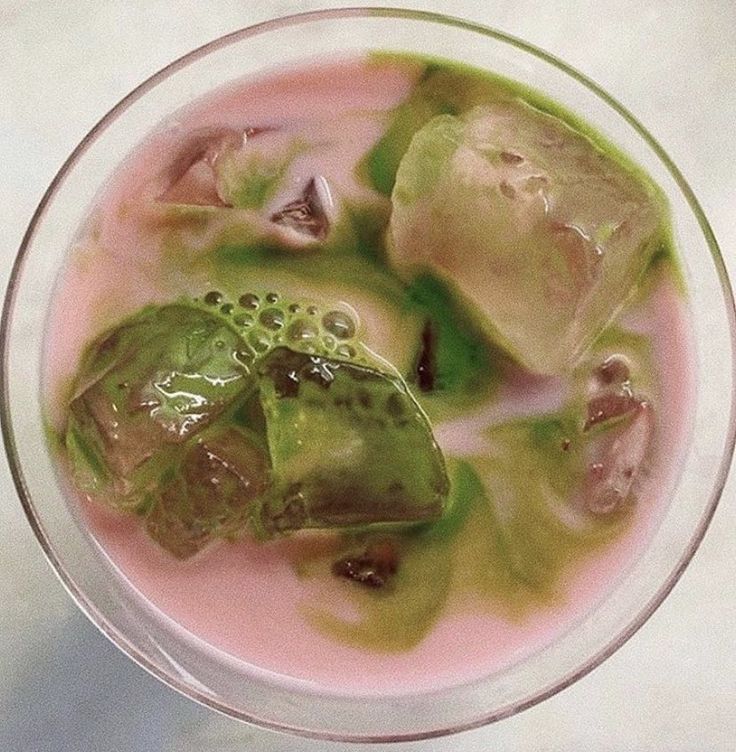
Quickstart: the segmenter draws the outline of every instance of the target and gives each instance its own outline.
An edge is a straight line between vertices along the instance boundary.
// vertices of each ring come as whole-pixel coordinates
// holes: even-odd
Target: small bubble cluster
[[[202,301],[209,308],[216,309],[238,328],[248,345],[248,351],[239,351],[238,358],[244,362],[252,363],[279,345],[288,347],[296,351],[365,364],[369,362],[367,352],[358,339],[358,323],[354,314],[342,308],[324,309],[310,301],[288,299],[276,291],[268,291],[263,294],[248,291],[240,295],[236,303],[228,302],[223,293],[212,289],[203,296]]]

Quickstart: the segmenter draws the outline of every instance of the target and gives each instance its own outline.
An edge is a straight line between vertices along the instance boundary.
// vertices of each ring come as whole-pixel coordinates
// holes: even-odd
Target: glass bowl
[[[732,294],[715,239],[689,186],[665,152],[631,114],[586,77],[548,54],[517,39],[470,22],[422,12],[385,9],[346,9],[309,13],[271,21],[227,35],[175,61],[131,92],[92,129],[63,165],[36,210],[14,264],[2,319],[3,370],[2,427],[14,481],[31,525],[52,566],[82,610],[120,649],[165,683],[193,699],[233,717],[268,727],[313,737],[338,740],[393,741],[433,737],[493,722],[532,706],[581,678],[622,645],[648,618],[673,587],[701,541],[721,493],[734,449],[734,314]],[[580,116],[641,165],[663,189],[671,206],[673,226],[692,306],[697,391],[691,440],[673,497],[647,548],[606,599],[554,643],[504,670],[475,682],[431,692],[365,697],[323,693],[309,686],[281,681],[268,673],[247,667],[174,628],[168,619],[129,587],[97,549],[72,512],[47,445],[41,389],[42,348],[50,298],[70,244],[96,194],[117,164],[165,117],[197,97],[229,81],[303,58],[368,49],[404,51],[448,58],[500,74],[538,90]]]

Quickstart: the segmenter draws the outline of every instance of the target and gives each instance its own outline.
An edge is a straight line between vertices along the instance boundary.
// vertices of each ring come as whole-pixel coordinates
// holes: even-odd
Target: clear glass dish
[[[375,741],[413,740],[447,734],[497,721],[540,702],[586,674],[622,645],[643,624],[671,590],[700,543],[722,491],[734,447],[734,313],[732,293],[715,239],[693,194],[675,165],[636,119],[595,84],[554,57],[519,40],[469,22],[416,11],[347,9],[310,13],[264,23],[223,37],[177,60],[135,89],[96,125],[65,162],[35,212],[15,262],[2,318],[3,373],[2,427],[13,478],[30,523],[49,561],[81,609],[116,645],[159,679],[191,698],[231,716],[260,725],[324,739]],[[587,121],[648,171],[668,197],[693,313],[697,393],[691,442],[676,492],[647,549],[604,602],[556,642],[519,663],[474,683],[429,693],[359,697],[320,693],[309,687],[281,682],[266,672],[251,669],[173,628],[169,620],[128,587],[84,532],[70,508],[47,445],[41,394],[41,367],[48,303],[71,241],[101,185],[130,150],[165,117],[193,99],[231,80],[304,58],[368,49],[404,51],[440,56],[492,71],[537,89]]]

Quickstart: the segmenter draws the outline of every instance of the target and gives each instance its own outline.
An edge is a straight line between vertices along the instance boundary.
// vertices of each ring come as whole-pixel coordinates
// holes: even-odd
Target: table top
[[[202,752],[330,750],[341,745],[295,739],[243,725],[199,706],[154,680],[117,650],[79,612],[46,563],[26,521],[3,458],[0,473],[0,749],[11,752]],[[90,127],[129,90],[172,59],[224,33],[279,15],[342,4],[328,0],[266,0],[256,3],[179,0],[34,0],[0,0],[0,279],[5,283],[27,222],[58,167]],[[731,271],[736,265],[736,3],[732,0],[608,0],[406,0],[376,5],[421,8],[469,18],[523,38],[559,56],[592,78],[638,116],[679,166],[702,203]],[[591,674],[546,702],[490,727],[427,743],[391,747],[471,752],[490,749],[559,751],[582,750],[657,752],[731,752],[736,736],[736,487],[731,478],[706,539],[674,591],[644,627],[624,647]]]

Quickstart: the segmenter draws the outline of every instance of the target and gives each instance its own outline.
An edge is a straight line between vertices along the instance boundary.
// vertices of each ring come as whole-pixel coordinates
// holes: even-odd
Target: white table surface
[[[45,562],[21,510],[3,457],[0,466],[0,744],[1,752],[200,752],[338,750],[340,745],[306,741],[257,730],[204,709],[155,681],[115,649],[78,611]],[[63,160],[97,119],[138,83],[177,56],[224,33],[273,16],[341,4],[327,0],[211,0],[207,2],[150,0],[0,0],[0,277],[4,285],[22,235],[36,204]],[[422,745],[397,745],[391,749],[478,752],[488,750],[642,752],[730,752],[736,749],[736,485],[730,481],[705,542],[672,594],[640,632],[601,667],[572,687],[532,709],[490,727]],[[639,116],[680,167],[704,205],[731,270],[736,269],[736,0],[406,0],[382,5],[416,7],[467,17],[522,37],[558,55],[594,79]]]

